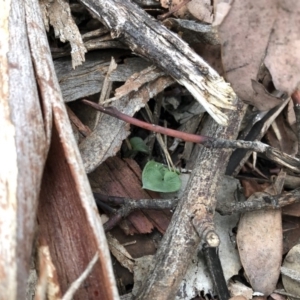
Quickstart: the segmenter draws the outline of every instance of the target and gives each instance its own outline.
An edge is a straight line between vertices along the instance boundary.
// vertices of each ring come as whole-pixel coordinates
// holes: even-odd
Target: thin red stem
[[[158,125],[147,123],[122,113],[112,106],[108,107],[104,107],[98,104],[88,100],[83,99],[82,102],[92,107],[97,110],[126,122],[144,129],[155,132],[170,136],[172,137],[181,139],[187,142],[200,143],[200,144],[208,141],[213,139],[206,136],[191,134],[163,127]]]

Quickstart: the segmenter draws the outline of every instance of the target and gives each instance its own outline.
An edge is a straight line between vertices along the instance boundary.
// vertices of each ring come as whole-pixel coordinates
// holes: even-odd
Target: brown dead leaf
[[[252,299],[253,291],[252,289],[238,281],[234,282],[235,281],[230,280],[228,286],[229,292],[230,290],[230,294],[233,298],[236,297],[242,297],[248,300]]]
[[[252,195],[257,192],[261,192],[265,190],[266,188],[270,186],[270,184],[268,183],[260,184],[256,182],[258,181],[252,180],[241,180],[241,183],[243,187],[243,192],[246,198],[248,198]]]
[[[287,300],[287,297],[277,293],[272,293],[270,296],[271,300]]]
[[[300,2],[296,0],[290,1],[273,1],[277,3],[277,17],[275,23],[273,24],[265,60],[266,65],[272,75],[273,81],[276,89],[292,94],[300,84],[300,55],[299,57],[300,49],[300,34],[298,25],[300,24]]]
[[[266,295],[268,295],[274,291],[277,283],[280,271],[282,248],[281,211],[260,211],[247,213],[240,220],[237,238],[238,247],[242,264],[253,289]]]
[[[257,81],[261,65],[268,48],[270,37],[274,29],[274,23],[280,16],[278,9],[278,2],[271,0],[256,1],[249,0],[245,1],[233,1],[232,6],[227,16],[219,27],[219,33],[222,44],[222,57],[227,80],[231,83],[233,88],[241,99],[261,110],[268,110],[280,104],[281,100],[275,97],[271,98],[270,95],[262,91],[254,90],[252,85],[252,81]]]
[[[132,273],[133,273],[134,264],[134,260],[132,257],[123,245],[121,245],[121,243],[109,233],[106,234],[109,247],[111,252],[121,265],[126,268]]]
[[[281,210],[275,210],[273,211],[258,211],[245,213],[241,218],[238,229],[237,240],[238,247],[241,261],[248,279],[254,291],[262,293],[266,296],[270,295],[275,289],[280,273],[280,268],[282,256],[282,231]],[[264,193],[269,193],[273,195],[280,193],[282,189],[284,181],[285,173],[280,173],[276,180],[275,184],[266,189]],[[259,193],[255,193],[249,198],[249,202],[253,197]]]

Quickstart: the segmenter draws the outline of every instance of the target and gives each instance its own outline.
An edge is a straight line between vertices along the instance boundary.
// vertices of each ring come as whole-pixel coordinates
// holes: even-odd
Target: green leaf
[[[142,175],[143,188],[154,191],[167,193],[168,192],[175,192],[179,190],[181,186],[181,181],[179,175],[175,172],[170,171],[161,164],[154,161],[149,161],[144,168]]]
[[[149,152],[149,150],[147,146],[143,140],[139,137],[134,137],[130,139],[130,143],[132,147],[133,150],[141,152],[148,154]]]

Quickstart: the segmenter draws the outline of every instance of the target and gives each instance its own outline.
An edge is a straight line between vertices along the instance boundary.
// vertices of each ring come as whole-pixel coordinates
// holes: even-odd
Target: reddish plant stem
[[[213,141],[213,139],[209,137],[192,134],[187,133],[163,127],[158,125],[147,123],[122,113],[113,107],[104,107],[91,101],[83,99],[82,102],[96,109],[97,110],[126,122],[144,129],[155,132],[170,136],[181,139],[187,142],[199,143],[202,144],[207,141]]]
[[[217,148],[246,149],[260,153],[264,153],[266,157],[280,165],[284,166],[300,174],[300,159],[296,158],[268,145],[258,141],[230,140],[222,139],[218,139],[206,136],[191,134],[159,126],[154,124],[150,124],[134,118],[120,112],[116,108],[112,107],[104,107],[91,101],[87,100],[82,100],[83,103],[89,105],[95,109],[114,117],[136,126],[152,131],[184,140],[185,141],[202,144],[203,146],[211,148]]]

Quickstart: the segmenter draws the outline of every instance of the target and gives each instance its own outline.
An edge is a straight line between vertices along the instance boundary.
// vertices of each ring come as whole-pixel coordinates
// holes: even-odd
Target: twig
[[[99,257],[99,255],[100,254],[96,253],[93,258],[88,265],[82,274],[73,282],[72,283],[67,291],[64,295],[62,299],[63,300],[71,300],[76,292],[80,286],[85,280],[91,272]]]
[[[101,206],[104,202],[111,205],[118,205],[123,206],[119,210],[115,211],[113,216],[103,225],[105,230],[105,231],[109,231],[119,223],[121,219],[126,217],[135,210],[142,209],[151,209],[158,210],[167,209],[171,209],[175,208],[179,200],[175,198],[173,199],[144,199],[134,200],[129,198],[121,197],[106,196],[98,193],[94,193],[94,195],[97,205]]]
[[[266,193],[259,193],[254,197],[252,196],[252,201],[225,203],[217,201],[216,211],[223,215],[230,215],[236,213],[244,213],[250,211],[261,210],[266,209],[271,210],[281,208],[296,203],[300,203],[300,188],[274,196]],[[106,204],[116,206],[123,206],[121,209],[117,210],[110,208],[110,212],[114,214],[120,218],[124,218],[133,211],[139,209],[175,209],[179,201],[177,198],[169,199],[134,199],[122,197],[107,196],[95,192],[94,195],[97,205],[102,206]],[[117,225],[116,220],[110,222],[114,225],[113,226]],[[104,224],[104,227],[108,226],[108,222]],[[110,228],[106,230],[112,229]]]
[[[95,109],[126,122],[144,129],[156,132],[166,135],[181,139],[188,142],[192,142],[201,144],[206,147],[213,148],[245,149],[265,154],[267,158],[296,172],[300,172],[300,160],[285,153],[281,152],[281,151],[261,142],[257,141],[229,140],[198,135],[183,132],[167,128],[153,124],[150,124],[134,118],[122,113],[112,106],[108,107],[104,107],[93,102],[88,100],[82,100],[82,102],[94,108]]]
[[[295,189],[295,190],[277,195],[273,196],[265,193],[258,193],[256,197],[252,198],[252,201],[248,201],[235,203],[226,204],[222,203],[217,203],[216,211],[217,211],[222,215],[227,215],[235,213],[242,213],[250,211],[266,209],[272,210],[273,209],[277,209],[291,204],[300,202],[300,188]]]

